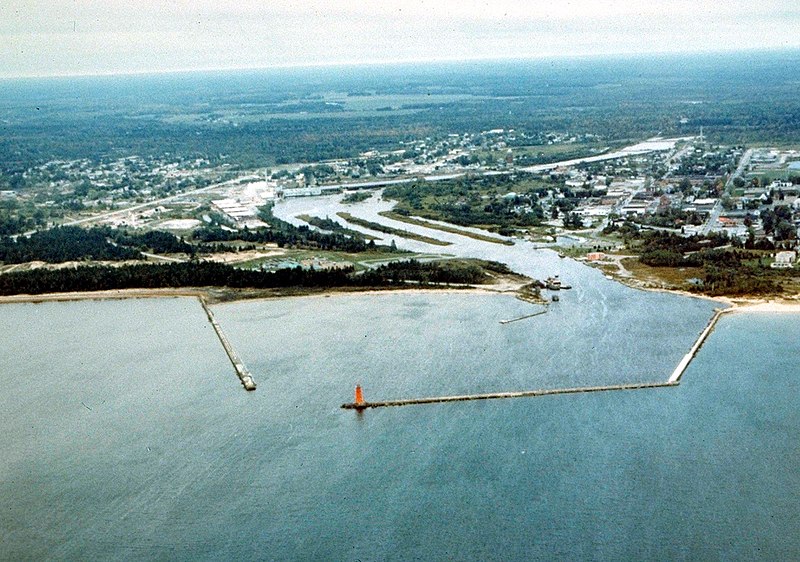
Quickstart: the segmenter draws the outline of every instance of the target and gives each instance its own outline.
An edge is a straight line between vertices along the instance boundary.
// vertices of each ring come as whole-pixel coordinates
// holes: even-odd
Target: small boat
[[[552,277],[548,277],[545,281],[545,285],[547,289],[552,290],[560,290],[562,287],[561,281],[558,275]]]
[[[552,295],[551,300],[553,302],[558,302],[560,300],[558,295]]]

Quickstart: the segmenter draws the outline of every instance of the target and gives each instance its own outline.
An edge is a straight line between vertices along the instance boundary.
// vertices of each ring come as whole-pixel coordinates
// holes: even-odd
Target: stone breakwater
[[[226,353],[236,372],[242,384],[246,390],[251,391],[256,389],[255,381],[225,335],[212,313],[204,299],[200,298],[199,300]]]

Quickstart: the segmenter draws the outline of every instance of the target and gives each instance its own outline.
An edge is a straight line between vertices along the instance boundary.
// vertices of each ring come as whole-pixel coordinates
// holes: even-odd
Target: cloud
[[[5,0],[0,6],[0,73],[17,74],[88,73],[343,62],[471,58],[492,58],[782,47],[800,47],[800,35],[777,32],[800,27],[800,9],[779,0],[745,3],[737,1],[681,0],[639,2],[631,0],[568,0],[560,2],[481,1],[471,0],[390,0],[366,2],[347,0],[240,0],[236,2],[213,0],[105,0],[52,0],[48,2]]]

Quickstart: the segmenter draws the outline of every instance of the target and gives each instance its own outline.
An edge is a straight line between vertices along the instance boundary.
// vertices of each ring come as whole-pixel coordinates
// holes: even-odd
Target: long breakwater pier
[[[513,392],[501,392],[433,397],[369,402],[364,400],[359,386],[356,391],[356,402],[342,404],[341,408],[361,410],[371,408],[453,402],[513,398],[545,396],[554,395],[642,389],[677,386],[679,382],[666,382],[636,383],[616,385],[551,389],[543,389]]]
[[[360,385],[356,386],[354,402],[342,404],[341,408],[361,411],[365,409],[374,408],[441,403],[497,399],[546,396],[564,394],[571,394],[655,388],[674,387],[679,386],[681,377],[704,343],[713,330],[722,315],[735,309],[716,309],[708,324],[700,334],[688,352],[681,360],[667,381],[661,382],[637,383],[614,385],[552,389],[544,389],[510,392],[502,392],[444,396],[378,401],[365,401]],[[500,323],[508,323],[541,314],[545,311],[506,321]]]
[[[228,340],[207,304],[204,298],[199,298],[200,302],[226,353],[236,372],[236,373],[245,389],[251,391],[256,390],[256,384],[252,376]]]

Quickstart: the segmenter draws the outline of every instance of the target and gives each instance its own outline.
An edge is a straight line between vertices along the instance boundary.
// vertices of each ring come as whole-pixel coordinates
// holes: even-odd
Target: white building
[[[796,252],[792,251],[784,251],[776,253],[775,260],[770,266],[771,268],[780,269],[785,269],[792,268],[794,263],[796,260]]]

